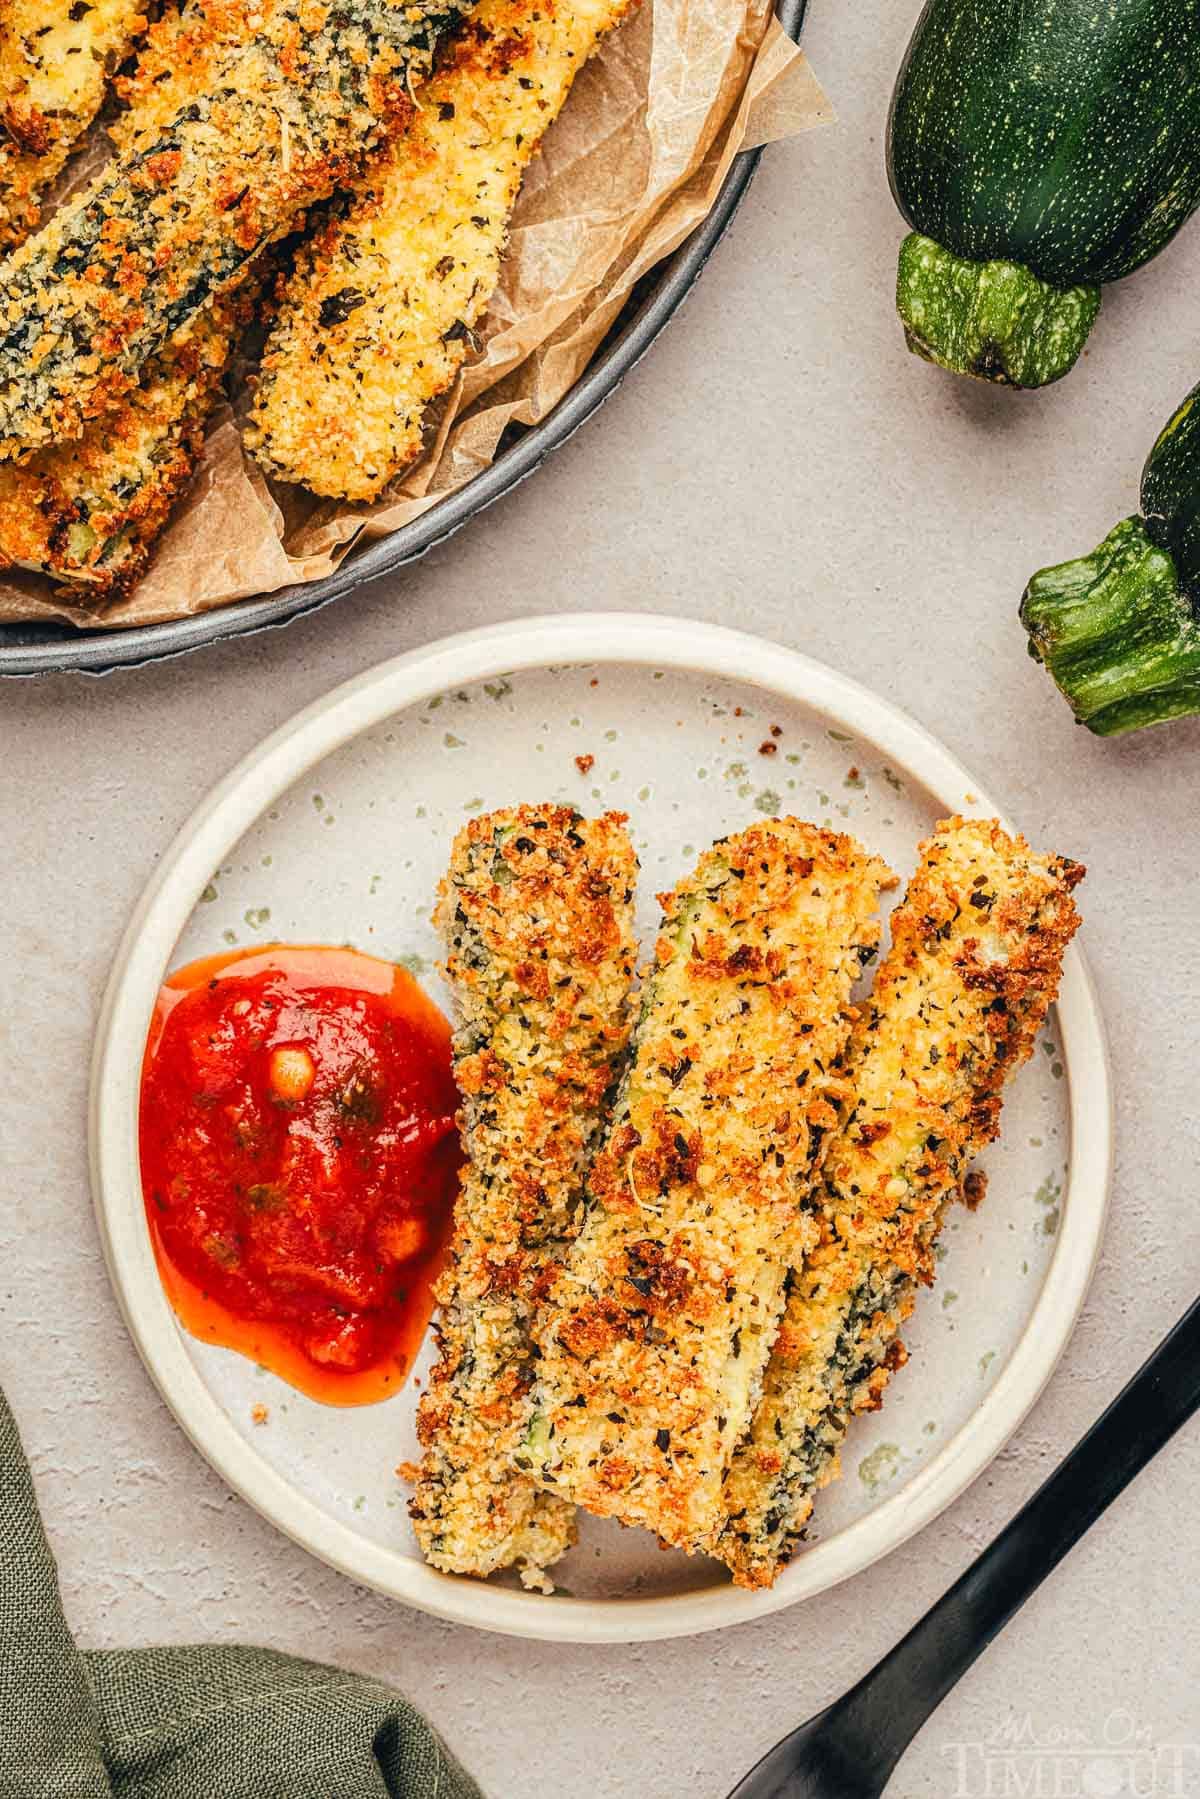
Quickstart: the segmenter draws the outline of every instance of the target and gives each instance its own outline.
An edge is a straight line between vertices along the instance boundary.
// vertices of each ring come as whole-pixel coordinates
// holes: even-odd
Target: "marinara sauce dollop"
[[[349,949],[275,946],[196,961],[171,975],[161,990],[148,1039],[141,1091],[140,1152],[145,1205],[161,1277],[179,1320],[198,1338],[242,1351],[315,1399],[353,1405],[389,1397],[402,1386],[430,1320],[433,1284],[443,1261],[461,1164],[448,1022],[409,974],[394,965]]]

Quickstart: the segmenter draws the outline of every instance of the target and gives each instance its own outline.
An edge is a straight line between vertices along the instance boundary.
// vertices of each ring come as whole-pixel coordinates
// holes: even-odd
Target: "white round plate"
[[[348,942],[407,963],[442,1002],[429,909],[455,831],[473,811],[542,798],[627,810],[643,867],[643,941],[653,929],[653,892],[670,886],[711,840],[778,809],[851,830],[907,877],[921,836],[948,811],[990,816],[998,810],[950,754],[914,722],[843,675],[765,641],[688,621],[633,614],[533,620],[462,635],[394,660],[338,689],[270,737],[212,792],[166,853],[125,934],[102,1010],[93,1070],[89,1129],[94,1197],[113,1284],[139,1352],[184,1431],[234,1489],[290,1536],[358,1581],[449,1620],[534,1638],[625,1642],[693,1633],[768,1614],[856,1573],[928,1523],[983,1470],[1033,1403],[1065,1346],[1085,1292],[1102,1231],[1110,1166],[1111,1102],[1102,1028],[1082,958],[1070,951],[1057,1010],[1006,1101],[1003,1140],[986,1156],[990,1196],[976,1214],[957,1209],[944,1234],[944,1264],[905,1335],[912,1354],[879,1415],[854,1422],[841,1481],[821,1495],[810,1541],[769,1593],[739,1592],[713,1563],[660,1552],[650,1535],[588,1520],[551,1597],[525,1592],[508,1577],[485,1583],[439,1575],[418,1558],[396,1465],[416,1455],[414,1382],[385,1406],[341,1410],[312,1403],[238,1355],[195,1342],[178,1327],[159,1282],[142,1206],[137,1147],[138,1078],[153,1001],[167,966],[233,945],[272,940]]]

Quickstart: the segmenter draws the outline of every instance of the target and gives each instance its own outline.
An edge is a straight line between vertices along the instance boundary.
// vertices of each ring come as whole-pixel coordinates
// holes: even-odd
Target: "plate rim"
[[[443,1620],[541,1641],[626,1643],[692,1635],[769,1615],[859,1573],[930,1523],[984,1471],[1039,1398],[1074,1330],[1102,1241],[1113,1158],[1113,1094],[1104,1029],[1093,983],[1077,945],[1068,951],[1057,1008],[1068,1084],[1070,1143],[1061,1228],[1034,1308],[1005,1367],[966,1422],[904,1486],[854,1523],[804,1551],[765,1593],[722,1587],[683,1594],[619,1599],[546,1598],[441,1573],[396,1550],[369,1542],[302,1493],[239,1434],[192,1364],[157,1275],[142,1206],[137,1149],[138,1074],[151,1006],[176,944],[214,867],[275,800],[310,769],[369,728],[451,687],[558,664],[638,665],[734,678],[823,712],[899,764],[950,810],[977,816],[1004,816],[953,754],[916,720],[857,681],[800,652],[723,626],[667,615],[617,612],[535,617],[452,635],[377,665],[319,697],[270,734],[213,787],[178,831],[143,890],[116,952],[97,1023],[88,1102],[89,1173],[97,1223],[114,1296],[147,1371],[180,1428],[228,1486],[284,1534],[352,1579]]]

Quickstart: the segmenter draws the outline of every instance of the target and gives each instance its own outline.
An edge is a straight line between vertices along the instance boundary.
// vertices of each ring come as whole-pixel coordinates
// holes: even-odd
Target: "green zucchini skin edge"
[[[929,238],[914,232],[903,241],[899,257],[896,302],[909,350],[950,371],[1015,388],[1038,388],[1062,378],[1073,366],[1087,338],[1101,303],[1099,286],[1081,286],[1065,290],[1052,287],[1019,264],[997,260],[978,262],[954,255]]]
[[[1172,555],[1154,543],[1141,516],[1122,520],[1091,555],[1038,571],[1029,584],[1021,602],[1021,619],[1029,635],[1029,651],[1047,667],[1078,719],[1098,736],[1118,735],[1200,712],[1200,624],[1181,585]]]
[[[1174,558],[1182,590],[1195,607],[1200,603],[1200,403],[1200,387],[1195,388],[1181,403],[1155,441],[1143,470],[1139,503],[1150,539]]]
[[[1200,712],[1200,385],[1181,404],[1155,442],[1141,476],[1141,514],[1122,521],[1090,555],[1037,572],[1028,585],[1020,607],[1032,654],[1046,666],[1081,722],[1098,735],[1115,735]]]
[[[1200,203],[1200,0],[927,0],[897,78],[887,128],[887,170],[896,204],[913,230],[949,258],[984,266],[976,295],[960,267],[932,262],[919,285],[901,263],[900,283],[909,311],[922,310],[926,327],[917,331],[901,307],[911,347],[946,367],[1019,386],[1042,385],[1068,371],[1070,332],[1043,294],[1058,343],[1042,352],[1035,334],[1037,304],[1028,277],[1055,291],[1092,290],[1131,273],[1165,246]],[[1095,303],[1076,297],[1077,353],[1095,312]],[[988,324],[989,344],[970,354],[972,312]],[[1041,365],[1053,372],[1034,380]]]

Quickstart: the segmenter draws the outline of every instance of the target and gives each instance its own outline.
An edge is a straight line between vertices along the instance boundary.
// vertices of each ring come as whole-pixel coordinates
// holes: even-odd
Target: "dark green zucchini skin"
[[[1019,263],[1046,282],[1062,288],[1111,282],[1141,266],[1165,245],[1200,202],[1200,0],[928,0],[897,79],[888,127],[888,172],[896,202],[914,229],[965,259]]]
[[[1149,539],[1172,556],[1181,588],[1200,612],[1200,385],[1187,396],[1158,437],[1143,469],[1140,496],[1141,510]]]
[[[1120,522],[1092,554],[1039,571],[1027,586],[1020,608],[1032,655],[1045,664],[1079,719],[1098,735],[1115,735],[1200,712],[1200,390],[1197,386],[1176,411],[1151,450],[1142,475],[1141,513]]]

